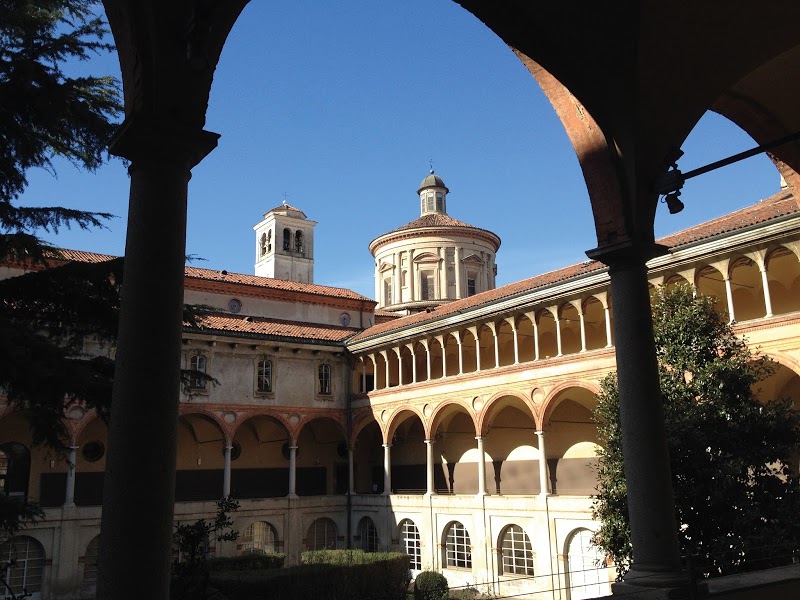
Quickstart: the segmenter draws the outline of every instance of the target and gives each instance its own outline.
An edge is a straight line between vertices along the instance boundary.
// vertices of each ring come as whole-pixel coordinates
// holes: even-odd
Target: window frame
[[[522,527],[516,524],[508,524],[501,532],[498,545],[498,565],[502,576],[535,576],[534,563],[535,557],[530,538]]]
[[[279,552],[281,545],[276,527],[267,521],[258,520],[251,523],[242,531],[242,536],[241,543],[237,545],[237,551],[238,555],[265,554]],[[261,531],[259,533],[259,539],[256,539],[256,525]]]
[[[190,371],[194,371],[207,375],[208,363],[208,358],[202,351],[194,351],[189,358],[189,367]],[[207,391],[207,383],[206,379],[190,373],[189,388],[194,391],[202,392]]]
[[[324,362],[317,365],[316,391],[316,395],[327,399],[333,396],[333,385],[331,364]],[[327,381],[327,388],[325,387],[324,382]]]
[[[291,232],[290,228],[283,228],[283,250],[291,252]]]
[[[451,521],[445,529],[445,542],[443,546],[444,552],[444,562],[445,568],[453,569],[472,570],[472,548],[471,539],[468,531],[464,525],[458,521]]]
[[[365,516],[359,521],[358,530],[358,535],[359,547],[365,552],[377,552],[379,545],[379,539],[376,525],[370,517]]]
[[[404,519],[400,522],[399,531],[399,538],[401,542],[403,551],[409,556],[409,569],[416,571],[422,571],[422,565],[421,538],[418,528],[412,519]]]
[[[312,551],[315,550],[334,549],[338,549],[338,530],[335,522],[328,517],[319,517],[313,521],[309,526],[305,542],[305,548]],[[318,535],[319,527],[324,525],[322,536]],[[320,539],[321,536],[324,546],[318,546],[317,543]],[[331,539],[329,542],[329,533]]]
[[[255,369],[255,394],[262,396],[274,395],[275,384],[274,379],[275,372],[274,367],[274,362],[271,356],[262,356],[256,360]],[[265,362],[269,366],[268,384],[265,388],[262,384],[263,379],[262,374],[262,366]]]

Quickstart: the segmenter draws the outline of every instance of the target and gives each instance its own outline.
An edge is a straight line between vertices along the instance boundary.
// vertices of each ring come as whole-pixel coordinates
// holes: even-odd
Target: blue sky
[[[596,245],[588,197],[575,154],[558,119],[533,78],[499,38],[451,0],[338,1],[298,0],[290,3],[251,1],[231,34],[217,70],[208,113],[207,129],[222,134],[219,147],[195,168],[190,184],[187,253],[207,259],[194,265],[245,273],[254,272],[254,223],[285,198],[318,223],[315,235],[315,283],[345,287],[373,296],[373,261],[366,247],[373,238],[420,216],[416,188],[428,171],[430,161],[449,187],[448,210],[450,216],[496,232],[503,241],[497,258],[499,286],[586,259],[584,251]],[[29,172],[30,186],[19,202],[29,205],[61,205],[116,214],[106,230],[62,230],[59,235],[42,233],[42,237],[62,247],[121,255],[124,250],[129,179],[121,161],[114,159],[96,173],[81,172],[68,164],[56,163],[58,178],[42,171]],[[768,159],[762,155],[688,181],[683,190],[684,212],[671,216],[661,204],[655,220],[658,237],[754,203],[779,190],[779,176]],[[679,166],[684,172],[756,145],[727,120],[709,113],[687,139]],[[97,73],[119,73],[115,56],[105,56],[79,67]]]

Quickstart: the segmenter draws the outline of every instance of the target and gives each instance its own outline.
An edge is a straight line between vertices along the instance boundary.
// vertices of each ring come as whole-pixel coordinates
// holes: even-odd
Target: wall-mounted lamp
[[[685,205],[679,198],[680,190],[674,192],[667,195],[662,201],[666,203],[670,214],[676,214],[680,212],[684,209]]]

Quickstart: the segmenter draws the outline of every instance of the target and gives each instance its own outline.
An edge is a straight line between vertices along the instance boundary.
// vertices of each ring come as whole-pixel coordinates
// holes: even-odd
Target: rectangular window
[[[258,362],[257,379],[257,392],[272,392],[272,364],[270,360],[261,360]]]
[[[467,294],[468,296],[472,296],[476,294],[476,281],[475,277],[468,277],[467,280]]]
[[[331,395],[331,370],[330,365],[324,364],[319,366],[318,373],[319,385],[319,389],[318,393],[321,395]]]
[[[431,274],[423,274],[421,278],[421,296],[422,300],[432,300],[436,298],[434,280],[434,276]]]
[[[384,305],[389,305],[393,304],[392,295],[392,286],[391,279],[384,279]]]
[[[206,377],[205,379],[207,361],[205,356],[198,354],[194,354],[191,359],[190,366],[191,372],[189,376],[190,378],[190,387],[196,389],[205,389],[206,385]]]

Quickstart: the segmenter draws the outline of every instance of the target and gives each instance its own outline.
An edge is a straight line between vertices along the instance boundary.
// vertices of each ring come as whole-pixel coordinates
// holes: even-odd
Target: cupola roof
[[[449,194],[449,190],[446,186],[441,178],[437,175],[435,173],[433,169],[431,169],[429,174],[423,179],[421,183],[417,193],[418,193],[425,189],[434,187],[443,188]]]

